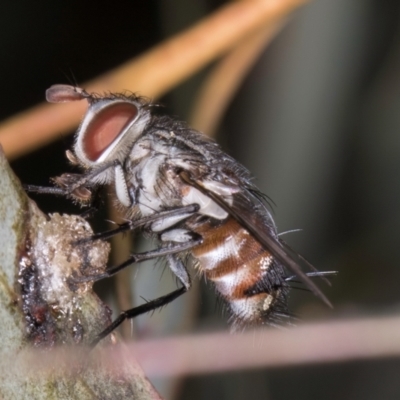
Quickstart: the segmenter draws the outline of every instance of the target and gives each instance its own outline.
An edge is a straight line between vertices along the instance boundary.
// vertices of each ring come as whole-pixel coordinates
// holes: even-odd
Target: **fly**
[[[228,303],[233,327],[268,324],[275,325],[291,319],[287,305],[291,282],[296,277],[329,306],[330,302],[311,278],[326,276],[335,272],[315,272],[304,273],[299,265],[309,263],[287,246],[279,236],[273,219],[266,205],[265,197],[251,181],[250,173],[234,159],[222,151],[214,141],[183,123],[167,116],[152,115],[152,103],[137,95],[110,94],[103,96],[91,94],[80,88],[66,85],[54,85],[46,91],[47,101],[55,103],[86,100],[89,106],[75,137],[73,151],[66,150],[68,159],[83,170],[82,174],[65,174],[53,179],[55,186],[51,188],[38,188],[27,186],[28,190],[64,195],[84,204],[91,203],[98,187],[112,185],[117,205],[123,212],[128,222],[114,230],[94,235],[90,240],[105,239],[125,230],[142,229],[158,240],[160,246],[155,250],[131,255],[123,264],[107,268],[103,274],[75,277],[75,282],[94,281],[112,276],[122,269],[134,263],[165,256],[171,270],[181,283],[181,287],[168,294],[122,313],[108,328],[99,334],[96,343],[105,337],[124,321],[167,304],[190,289],[191,282],[186,263],[189,252],[196,266],[214,286],[217,292]]]

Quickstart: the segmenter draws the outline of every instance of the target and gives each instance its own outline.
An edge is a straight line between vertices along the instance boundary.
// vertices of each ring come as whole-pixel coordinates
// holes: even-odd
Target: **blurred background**
[[[396,0],[318,0],[293,13],[283,29],[263,52],[234,95],[217,130],[217,138],[223,148],[251,170],[260,189],[274,200],[274,213],[279,231],[302,230],[285,236],[285,240],[321,270],[339,270],[331,288],[322,287],[336,308],[329,310],[310,293],[293,291],[290,308],[305,321],[399,313],[400,299],[400,248],[397,237],[400,224],[400,2]],[[1,98],[0,117],[4,119],[44,100],[44,90],[54,83],[82,83],[114,67],[190,26],[226,3],[215,0],[118,1],[111,4],[92,2],[22,1],[0,4],[0,51],[3,61],[0,65]],[[331,365],[245,371],[154,382],[167,399],[326,399],[400,399],[400,384],[397,378],[400,360],[392,359]],[[179,332],[196,332],[228,329],[226,319],[211,289],[201,282],[187,296],[153,315],[147,315],[135,322],[132,333],[135,337],[169,335]],[[64,154],[72,142],[72,136],[60,135],[58,141],[12,161],[12,167],[22,182],[47,186],[49,178],[70,170]],[[134,303],[158,296],[175,287],[175,279],[161,267],[139,266],[129,271]],[[211,65],[160,98],[166,112],[185,120],[190,119],[196,97]],[[44,212],[80,213],[80,209],[60,198],[32,196]],[[101,282],[97,290],[117,310],[113,284]],[[106,229],[109,217],[105,207],[92,223],[96,230]],[[138,238],[136,242],[139,248],[147,245]]]

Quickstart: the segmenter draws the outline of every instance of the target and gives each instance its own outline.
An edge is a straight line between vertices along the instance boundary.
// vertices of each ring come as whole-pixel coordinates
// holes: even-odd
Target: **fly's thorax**
[[[285,279],[285,271],[269,252],[265,250],[253,236],[237,222],[233,218],[228,218],[219,224],[209,220],[202,223],[192,223],[191,228],[203,237],[203,243],[192,250],[192,254],[198,262],[198,267],[208,280],[213,282],[217,291],[227,302],[234,318],[249,323],[263,323],[274,310],[276,304],[286,304],[287,286]]]
[[[178,188],[177,174],[168,166],[169,152],[163,143],[154,141],[153,135],[145,135],[134,145],[124,166],[126,179],[129,192],[134,193],[133,197],[143,216],[147,216],[168,208],[177,207],[181,206],[181,199]]]
[[[196,204],[200,206],[199,214],[221,220],[227,217],[228,213],[218,205],[208,196],[196,188],[184,182],[180,174],[182,170],[192,171],[204,178],[205,185],[209,185],[217,192],[222,190],[221,185],[213,184],[207,180],[207,171],[206,162],[201,155],[188,148],[179,147],[167,137],[160,136],[157,131],[143,136],[135,143],[127,160],[126,167],[128,184],[137,189],[139,206],[143,215],[148,215],[167,208]]]

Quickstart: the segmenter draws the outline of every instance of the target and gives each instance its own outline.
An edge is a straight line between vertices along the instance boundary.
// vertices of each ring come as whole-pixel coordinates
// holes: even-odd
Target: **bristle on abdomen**
[[[287,300],[288,286],[284,279],[286,275],[283,267],[243,228],[234,219],[230,218],[225,222],[217,227],[211,227],[209,222],[193,229],[203,236],[204,242],[192,250],[192,254],[198,261],[201,272],[205,274],[206,278],[214,283],[216,289],[229,305],[233,321],[235,325],[248,324],[259,324],[268,323],[270,319],[274,319],[274,312],[285,313]]]

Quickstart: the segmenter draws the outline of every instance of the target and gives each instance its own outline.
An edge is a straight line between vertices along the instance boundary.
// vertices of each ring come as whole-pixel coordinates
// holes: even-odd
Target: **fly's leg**
[[[121,167],[118,162],[113,161],[107,163],[93,171],[83,174],[78,174],[66,173],[51,179],[57,186],[50,187],[31,185],[23,185],[24,189],[29,192],[43,194],[47,194],[63,196],[76,200],[82,203],[91,203],[93,199],[93,183],[96,176],[112,168]]]
[[[120,225],[118,228],[103,232],[98,233],[86,238],[79,239],[74,243],[79,244],[96,240],[106,240],[117,234],[145,226],[150,226],[152,232],[157,232],[158,225],[162,225],[160,228],[169,227],[188,218],[197,212],[200,207],[198,204],[190,204],[190,205],[174,209],[163,211],[134,221],[130,221]]]
[[[184,293],[189,289],[191,284],[189,275],[182,261],[175,255],[189,250],[203,242],[203,238],[198,234],[185,229],[174,228],[170,228],[195,214],[199,209],[199,205],[194,204],[172,210],[163,211],[137,221],[128,223],[116,229],[88,239],[104,239],[126,230],[134,229],[141,226],[145,226],[154,233],[158,233],[161,241],[165,243],[163,247],[147,252],[132,254],[126,261],[119,265],[107,269],[104,273],[89,276],[75,277],[70,278],[71,283],[79,283],[98,280],[110,277],[131,264],[164,256],[166,256],[169,267],[183,285],[182,287],[166,295],[129,310],[122,312],[119,317],[96,338],[92,344],[95,345],[120,325],[124,320],[133,318],[139,315],[156,309],[169,303]]]
[[[86,176],[83,174],[65,173],[61,175],[50,179],[56,186],[49,186],[23,185],[24,189],[29,192],[44,194],[58,195],[68,197],[74,197],[73,191],[78,189],[78,186],[81,191],[86,191],[87,196],[90,193],[88,185],[77,185]]]
[[[160,234],[161,241],[175,243],[150,251],[132,254],[126,261],[119,265],[106,269],[105,273],[77,277],[75,276],[70,278],[71,283],[93,282],[99,280],[110,277],[131,264],[164,256],[169,254],[173,254],[188,250],[202,243],[202,237],[196,233],[181,229],[173,229]],[[113,230],[104,232],[90,237],[78,240],[76,244],[80,244],[88,241],[100,239],[104,240],[118,233],[144,226],[148,226],[152,232],[156,233],[160,230],[167,229],[176,224],[190,217],[200,209],[197,203],[171,210],[164,211],[136,221],[126,223]]]
[[[116,273],[132,264],[161,257],[186,251],[202,243],[203,240],[201,236],[195,233],[190,233],[191,238],[188,239],[189,233],[187,236],[187,240],[184,242],[159,248],[155,250],[139,253],[132,254],[125,262],[116,266],[108,268],[104,273],[93,275],[74,277],[70,278],[71,283],[75,283],[92,282],[110,277],[116,274]]]
[[[28,192],[42,194],[48,194],[66,197],[83,205],[88,208],[79,215],[83,218],[89,218],[95,214],[99,210],[100,206],[101,197],[100,197],[98,188],[94,188],[80,187],[73,191],[69,191],[67,187],[62,185],[58,186],[50,187],[31,185],[23,185],[24,189]],[[58,178],[62,179],[62,177],[68,175],[70,176],[78,174],[65,174],[60,177],[55,178],[55,182]]]
[[[125,320],[134,318],[139,315],[155,310],[171,302],[189,290],[191,286],[190,276],[185,266],[179,258],[172,254],[170,254],[166,257],[171,270],[177,277],[181,283],[182,287],[168,294],[131,309],[121,313],[117,319],[95,338],[92,344],[94,346],[118,327]]]
[[[91,346],[95,346],[99,341],[103,339],[107,336],[126,320],[134,318],[139,315],[152,311],[165,305],[171,302],[186,292],[188,290],[184,287],[182,287],[164,296],[158,298],[126,311],[123,311],[116,320],[115,320],[102,332],[101,332],[91,344]]]
[[[23,187],[27,192],[42,194],[47,194],[63,196],[68,196],[69,194],[67,190],[63,188],[48,186],[50,187],[34,185],[24,184]]]
[[[56,186],[50,186],[22,185],[27,192],[42,194],[48,194],[62,196],[76,201],[84,205],[93,206],[98,198],[98,190],[95,186],[87,184],[85,185],[77,185],[78,181],[80,183],[85,175],[66,173],[51,179]]]

